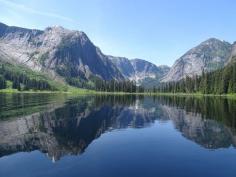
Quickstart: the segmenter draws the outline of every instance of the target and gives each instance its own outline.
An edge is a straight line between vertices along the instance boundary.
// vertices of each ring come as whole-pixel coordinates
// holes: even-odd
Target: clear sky
[[[158,65],[165,64],[171,66],[175,60],[185,53],[189,49],[195,46],[201,42],[211,37],[214,37],[231,42],[236,41],[236,0],[0,0],[0,21],[9,25],[20,26],[30,28],[44,29],[48,26],[57,25],[63,26],[70,29],[74,29],[84,31],[89,37],[95,45],[99,46],[104,53],[116,56],[124,56],[130,58],[141,58],[153,62]]]

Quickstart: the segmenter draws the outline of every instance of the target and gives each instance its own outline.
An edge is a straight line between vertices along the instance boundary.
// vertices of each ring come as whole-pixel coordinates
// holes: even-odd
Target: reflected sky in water
[[[178,176],[220,176],[234,177],[236,173],[234,165],[236,161],[236,101],[217,97],[196,98],[188,97],[163,97],[125,96],[103,96],[71,97],[67,95],[53,95],[41,94],[37,95],[25,94],[6,95],[0,94],[0,176],[15,177],[23,177],[32,176],[36,177],[47,176],[51,177],[70,176],[100,176],[104,177],[117,176]]]

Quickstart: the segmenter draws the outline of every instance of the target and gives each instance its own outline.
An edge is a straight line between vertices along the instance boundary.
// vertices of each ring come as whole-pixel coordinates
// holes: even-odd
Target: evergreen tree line
[[[235,106],[236,108],[236,103],[234,99],[222,99],[219,97],[189,97],[167,96],[154,96],[153,98],[155,103],[159,104],[177,108],[180,109],[184,109],[186,112],[190,112],[196,115],[200,115],[204,119],[213,119],[217,121],[222,122],[227,126],[236,128],[236,111]]]
[[[73,77],[69,78],[68,76],[66,79],[66,81],[69,85],[74,86],[79,88],[94,89],[94,88],[93,84],[86,80]]]
[[[192,78],[188,77],[177,82],[172,82],[161,84],[157,87],[153,87],[153,92],[168,92],[175,93],[179,92],[184,93],[193,93],[214,94],[221,94],[236,93],[236,63],[234,63],[222,69],[207,73],[203,72],[201,76],[196,76]]]
[[[5,67],[2,63],[0,66],[0,89],[4,89],[7,87],[6,80],[12,81],[12,87],[13,89],[24,90],[31,90],[29,89],[38,90],[53,90],[56,88],[52,88],[48,81],[40,79],[35,78],[31,78],[26,74],[23,72],[13,71],[15,70],[7,67]]]
[[[5,89],[7,86],[5,78],[1,75],[0,76],[0,89]]]
[[[95,89],[96,91],[111,92],[124,92],[131,93],[140,92],[144,92],[144,88],[135,85],[137,84],[133,81],[115,81],[117,80],[106,81],[98,79],[95,82]]]

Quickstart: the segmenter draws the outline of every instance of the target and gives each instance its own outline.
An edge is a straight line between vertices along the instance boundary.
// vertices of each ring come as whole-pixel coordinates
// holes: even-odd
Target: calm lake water
[[[48,94],[0,94],[0,177],[95,177],[99,176],[104,177],[155,177],[159,176],[164,177],[236,177],[236,100],[210,97],[202,98],[180,97],[104,96],[70,97],[66,95]]]

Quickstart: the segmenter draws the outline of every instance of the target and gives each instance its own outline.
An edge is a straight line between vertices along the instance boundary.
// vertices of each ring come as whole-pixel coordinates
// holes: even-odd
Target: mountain
[[[236,93],[236,62],[232,60],[232,62],[228,63],[226,63],[226,66],[220,69],[206,73],[204,73],[200,76],[191,78],[187,77],[186,79],[181,80],[177,82],[173,82],[163,83],[158,87],[158,91],[170,93],[170,92],[175,93],[194,93],[211,94],[215,94],[219,95],[224,94],[232,94]]]
[[[69,30],[59,26],[49,27],[44,30],[28,29],[18,27],[10,26],[0,23],[0,64],[5,62],[17,66],[22,66],[36,72],[41,73],[44,81],[46,76],[52,80],[58,81],[79,87],[83,87],[87,84],[93,83],[95,77],[104,80],[115,80],[119,81],[128,80],[134,80],[138,85],[142,85],[146,87],[151,87],[157,85],[161,82],[178,81],[188,76],[201,75],[203,71],[208,72],[221,68],[230,62],[235,60],[236,52],[236,43],[232,46],[230,43],[213,38],[211,38],[190,50],[175,62],[175,64],[170,68],[167,66],[157,66],[147,61],[140,59],[134,59],[130,60],[124,57],[116,57],[103,54],[100,49],[93,44],[85,33],[80,31]]]
[[[154,65],[154,64],[142,59],[134,59],[130,60],[126,58],[122,57],[119,57],[109,56],[109,58],[116,66],[122,74],[123,75],[125,79],[133,80],[137,82],[139,85],[144,83],[146,79],[152,80],[150,82],[155,81],[153,80],[158,80],[164,76],[169,71],[169,67],[167,66],[158,66]]]
[[[133,78],[132,77],[134,74],[135,76],[135,71],[133,65],[132,65],[130,60],[129,59],[124,57],[120,57],[108,56],[109,58],[113,63],[119,70],[121,72],[125,79]]]
[[[230,56],[230,51],[231,53],[232,46],[230,43],[213,38],[210,38],[199,45],[190,50],[176,61],[168,73],[162,80],[162,82],[178,81],[188,76],[188,77],[192,77],[196,75],[201,75],[203,71],[206,72],[212,71],[223,67],[227,62]]]
[[[167,66],[157,66],[151,63],[141,59],[135,59],[131,60],[131,63],[134,68],[135,72],[135,80],[142,80],[146,78],[160,79],[161,78],[169,71],[169,67]]]
[[[228,63],[232,63],[236,62],[236,43],[235,41],[232,47],[232,49]]]
[[[121,80],[125,79],[113,63],[109,60],[107,56],[102,53],[100,49],[91,42],[85,33],[78,31],[69,30],[59,26],[49,27],[44,30],[26,29],[25,28],[13,27],[0,23],[0,56],[9,62],[26,66],[30,68],[34,71],[39,71],[45,73],[49,76],[58,80],[77,79],[89,80],[92,77],[97,77],[104,80],[112,80],[110,79]]]
[[[37,72],[43,73],[52,79],[59,81],[66,82],[72,85],[79,86],[84,85],[78,83],[90,81],[94,78],[99,78],[103,80],[134,80],[140,84],[146,79],[159,81],[170,69],[166,66],[162,66],[158,67],[152,63],[139,59],[130,60],[124,57],[115,57],[103,54],[100,49],[93,44],[84,32],[79,31],[69,30],[59,26],[49,27],[44,30],[28,29],[18,27],[10,26],[0,23],[0,61],[10,63],[14,65],[21,65]]]

